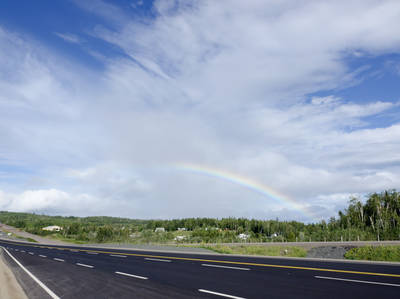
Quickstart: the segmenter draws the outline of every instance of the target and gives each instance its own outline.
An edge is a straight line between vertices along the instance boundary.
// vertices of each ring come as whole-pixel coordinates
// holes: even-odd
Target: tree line
[[[285,242],[302,241],[345,241],[368,240],[400,240],[400,193],[395,190],[387,190],[382,192],[370,194],[364,202],[358,198],[351,198],[347,208],[339,212],[337,217],[332,217],[327,221],[323,220],[316,223],[304,223],[296,221],[265,220],[241,218],[190,218],[166,220],[145,220],[102,216],[96,217],[70,217],[39,215],[30,213],[0,212],[0,222],[17,227],[29,232],[40,235],[46,235],[51,234],[62,238],[88,242],[171,242],[177,234],[185,234],[185,242],[238,242],[238,234],[245,234],[249,237],[247,241],[258,242],[281,241]],[[51,225],[58,225],[64,228],[60,233],[54,233],[45,231],[41,228]],[[155,229],[163,226],[165,233],[155,233]]]

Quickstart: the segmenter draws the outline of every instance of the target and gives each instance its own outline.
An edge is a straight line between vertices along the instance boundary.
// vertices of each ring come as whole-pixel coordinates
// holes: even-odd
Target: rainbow
[[[242,186],[246,188],[262,195],[288,207],[288,208],[297,210],[307,217],[313,219],[316,217],[311,213],[302,205],[290,198],[269,187],[249,178],[244,177],[233,173],[218,169],[191,164],[185,163],[180,163],[173,166],[176,170],[183,171],[206,176],[219,179],[233,183]]]

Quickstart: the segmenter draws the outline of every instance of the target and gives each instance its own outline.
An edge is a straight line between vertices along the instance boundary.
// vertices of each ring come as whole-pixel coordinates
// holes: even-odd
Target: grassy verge
[[[258,255],[265,256],[277,256],[300,257],[305,257],[307,253],[306,250],[300,247],[292,246],[270,246],[248,245],[234,245],[230,246],[224,245],[203,245],[202,248],[208,249],[219,253],[228,254]]]
[[[400,262],[400,246],[364,246],[362,247],[354,248],[345,253],[345,259],[360,260],[383,261],[393,261]]]
[[[19,235],[4,229],[3,227],[2,231],[6,233],[12,233],[12,237],[13,236],[18,239],[21,240],[31,242],[37,243],[37,241],[31,238],[29,238],[23,237]]]
[[[21,240],[27,241],[30,242],[37,243],[37,241],[31,238],[26,238],[21,236],[15,235],[16,237],[17,238]]]
[[[82,241],[70,238],[66,238],[59,234],[53,234],[48,236],[49,238],[60,241],[73,244],[88,244],[90,243],[86,241]]]

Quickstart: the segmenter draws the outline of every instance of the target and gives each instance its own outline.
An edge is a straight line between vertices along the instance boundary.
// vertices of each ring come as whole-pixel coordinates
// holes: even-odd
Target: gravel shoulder
[[[5,299],[26,299],[28,298],[19,284],[12,271],[8,267],[5,263],[3,254],[5,254],[4,250],[0,248],[0,298]]]

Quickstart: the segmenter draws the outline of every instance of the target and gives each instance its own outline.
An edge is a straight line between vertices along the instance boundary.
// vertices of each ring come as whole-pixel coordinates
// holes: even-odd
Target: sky
[[[136,218],[229,217],[313,221],[330,218],[346,207],[350,197],[364,199],[371,193],[400,187],[400,4],[398,0],[268,1],[113,0],[15,1],[0,1],[0,210],[79,216],[102,215]]]

